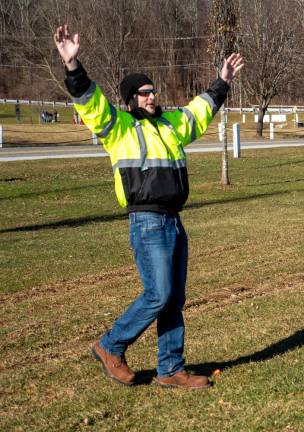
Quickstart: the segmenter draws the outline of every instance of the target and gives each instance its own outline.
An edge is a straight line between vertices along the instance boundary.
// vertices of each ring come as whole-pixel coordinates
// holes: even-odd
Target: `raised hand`
[[[66,66],[69,70],[73,70],[77,68],[77,57],[79,50],[79,34],[70,35],[69,28],[67,24],[63,26],[58,27],[54,35],[54,40],[58,50]]]
[[[222,69],[221,72],[221,78],[225,81],[226,81],[228,85],[230,85],[232,81],[240,70],[243,68],[244,64],[243,58],[242,58],[241,54],[237,53],[232,53],[228,58],[224,60],[224,64]]]

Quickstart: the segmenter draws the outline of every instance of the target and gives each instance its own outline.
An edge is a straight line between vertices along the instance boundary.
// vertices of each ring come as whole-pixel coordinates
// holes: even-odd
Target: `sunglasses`
[[[154,95],[155,95],[159,92],[155,89],[142,89],[137,91],[137,95],[139,95],[143,97],[147,97],[152,93]]]

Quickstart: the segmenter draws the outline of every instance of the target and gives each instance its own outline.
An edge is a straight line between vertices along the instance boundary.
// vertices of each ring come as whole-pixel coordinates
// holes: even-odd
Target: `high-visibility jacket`
[[[179,212],[186,201],[189,193],[188,179],[184,147],[200,137],[205,133],[209,124],[226,97],[229,86],[221,79],[216,80],[208,90],[195,98],[186,106],[171,112],[164,112],[152,124],[148,118],[138,120],[129,113],[116,108],[108,101],[97,84],[89,80],[84,69],[80,64],[78,70],[71,72],[67,72],[66,85],[73,97],[74,106],[83,121],[93,133],[97,135],[104,148],[109,154],[114,174],[116,195],[120,205],[129,211],[150,211]]]

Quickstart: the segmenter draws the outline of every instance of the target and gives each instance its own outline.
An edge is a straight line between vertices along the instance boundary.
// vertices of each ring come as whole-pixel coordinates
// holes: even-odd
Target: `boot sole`
[[[120,384],[128,386],[131,386],[135,384],[135,382],[127,383],[120,380],[111,374],[108,370],[103,360],[98,354],[95,349],[95,347],[93,347],[92,350],[92,354],[95,359],[100,362],[105,373],[113,380],[119,383]]]

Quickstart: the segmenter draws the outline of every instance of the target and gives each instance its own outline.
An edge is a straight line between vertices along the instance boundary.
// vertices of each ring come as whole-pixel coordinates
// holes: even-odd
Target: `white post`
[[[298,122],[297,108],[298,107],[294,106],[292,112],[294,113],[294,117],[293,119],[295,127]]]
[[[222,128],[222,124],[220,123],[218,123],[218,129],[219,137],[219,141],[222,142],[223,140]]]
[[[1,124],[0,126],[0,148],[4,147],[3,146],[3,129]]]
[[[240,126],[238,123],[234,123],[236,124],[233,124],[233,144],[234,158],[240,158],[241,151],[240,144]]]
[[[92,141],[93,145],[98,145],[98,139],[96,135],[94,134],[92,134]]]
[[[274,123],[270,123],[270,140],[273,140],[274,138]]]
[[[244,113],[242,116],[242,122],[245,123],[246,123],[246,116]]]

